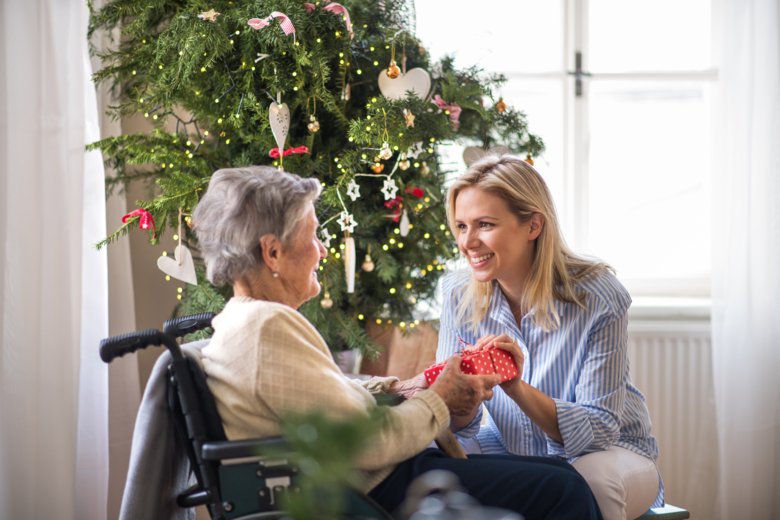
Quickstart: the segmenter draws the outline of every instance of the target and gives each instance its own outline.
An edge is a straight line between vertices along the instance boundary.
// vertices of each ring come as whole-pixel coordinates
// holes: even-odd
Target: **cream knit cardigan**
[[[279,419],[286,414],[322,411],[337,419],[365,414],[376,403],[370,391],[385,390],[395,378],[373,378],[367,381],[353,381],[341,373],[321,335],[301,314],[286,305],[243,297],[233,297],[213,322],[215,332],[208,346],[203,349],[203,366],[228,438],[232,440],[280,435]],[[428,446],[442,429],[449,426],[449,412],[443,400],[433,391],[425,390],[397,406],[388,409],[387,419],[354,465],[364,473],[359,481],[365,491],[369,491],[390,474],[396,464],[415,455]]]

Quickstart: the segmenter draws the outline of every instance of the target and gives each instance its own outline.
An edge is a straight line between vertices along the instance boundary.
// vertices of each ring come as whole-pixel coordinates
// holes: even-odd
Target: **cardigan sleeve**
[[[375,406],[374,398],[367,389],[344,376],[334,362],[322,338],[308,321],[294,310],[277,309],[272,319],[266,319],[257,337],[256,398],[263,400],[280,418],[287,414],[321,411],[336,419],[367,415],[370,408]],[[385,417],[378,431],[356,464],[359,469],[372,470],[400,462],[422,451],[449,422],[449,413],[443,400],[434,391],[426,390],[397,406],[387,408]]]

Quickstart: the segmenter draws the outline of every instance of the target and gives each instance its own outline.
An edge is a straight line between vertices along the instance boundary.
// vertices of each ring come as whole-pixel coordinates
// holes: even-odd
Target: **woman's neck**
[[[525,287],[525,277],[521,280],[516,280],[512,282],[505,280],[497,280],[498,286],[506,299],[511,311],[517,322],[519,324],[524,314],[523,304]]]
[[[233,284],[233,292],[235,297],[248,297],[253,299],[281,303],[288,305],[290,304],[285,297],[286,292],[283,288],[279,278],[274,278],[270,272],[266,269],[260,269],[260,271],[252,274],[243,276],[235,280]]]

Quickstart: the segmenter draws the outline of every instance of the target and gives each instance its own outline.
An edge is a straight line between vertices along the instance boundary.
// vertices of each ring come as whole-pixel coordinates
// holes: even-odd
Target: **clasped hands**
[[[457,354],[447,360],[445,367],[434,383],[429,388],[434,391],[443,399],[448,408],[453,419],[453,425],[465,426],[475,415],[478,408],[482,402],[493,398],[493,388],[501,382],[499,374],[479,375],[472,375],[464,374],[461,369],[461,356]],[[479,339],[475,345],[466,347],[463,351],[477,351],[493,347],[501,348],[512,355],[518,367],[518,373],[522,375],[524,358],[520,348],[507,334],[500,335],[488,335]],[[389,390],[407,398],[412,397],[415,393],[429,387],[422,373],[410,379],[394,383]],[[520,376],[500,384],[505,391],[509,391],[520,382]]]

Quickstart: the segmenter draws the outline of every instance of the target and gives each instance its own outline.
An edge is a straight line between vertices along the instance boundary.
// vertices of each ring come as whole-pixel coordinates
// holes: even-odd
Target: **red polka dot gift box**
[[[474,375],[497,374],[501,375],[501,383],[518,377],[518,369],[513,357],[506,351],[497,347],[491,347],[477,351],[464,351],[462,354],[461,369],[463,373]],[[446,362],[442,362],[431,366],[424,371],[425,378],[429,386],[432,385],[444,368]]]

